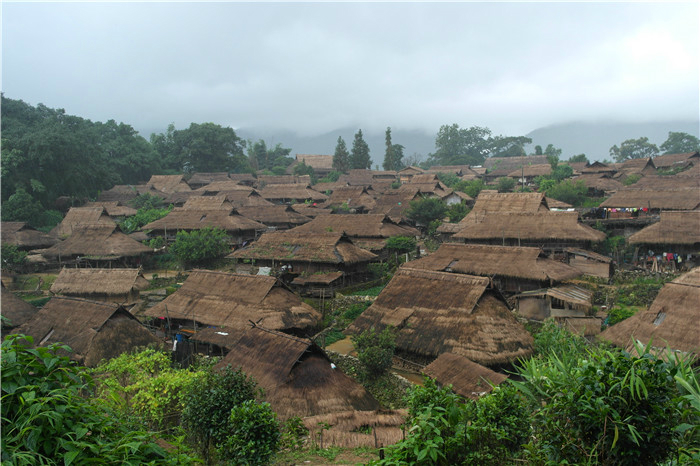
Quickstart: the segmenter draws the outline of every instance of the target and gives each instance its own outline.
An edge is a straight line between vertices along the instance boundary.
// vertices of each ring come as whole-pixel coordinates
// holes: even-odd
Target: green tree
[[[469,212],[470,210],[464,202],[460,202],[448,206],[446,214],[448,216],[450,223],[457,223],[463,219]]]
[[[246,400],[231,409],[226,437],[217,449],[219,458],[232,464],[249,465],[268,465],[277,450],[281,435],[279,425],[269,403],[258,403],[254,400]]]
[[[395,336],[392,327],[386,327],[380,332],[376,331],[372,328],[352,337],[354,347],[357,352],[357,356],[365,371],[365,376],[370,380],[375,379],[384,374],[391,368],[393,357],[395,350]]]
[[[313,168],[304,162],[295,165],[293,170],[293,174],[298,176],[301,175],[309,175],[311,179],[311,183],[314,184],[317,182],[317,177]]]
[[[473,198],[477,197],[481,190],[486,189],[486,186],[483,180],[481,178],[473,180],[461,182],[453,188],[465,193]]]
[[[345,173],[349,170],[350,166],[350,156],[347,149],[346,144],[342,137],[339,135],[335,150],[333,160],[333,168],[340,172]]]
[[[14,194],[10,196],[8,200],[2,204],[2,221],[17,221],[26,222],[35,227],[38,227],[38,221],[43,210],[40,202],[36,200],[22,187],[18,187]]]
[[[385,147],[386,147],[383,165],[384,170],[391,171],[397,171],[404,167],[403,160],[403,146],[398,144],[392,144],[391,133],[391,128],[387,127],[385,135]]]
[[[149,208],[152,204],[147,200],[143,208],[138,209],[135,215],[125,218],[120,222],[118,224],[122,232],[129,234],[140,229],[141,227],[166,216],[173,208],[173,204],[166,208]]]
[[[486,156],[490,150],[487,143],[487,139],[492,132],[487,128],[475,127],[461,129],[457,123],[450,125],[445,125],[441,126],[437,134],[435,142],[436,152],[430,155],[428,162],[431,164],[442,165],[456,165],[460,164],[479,165],[484,161]]]
[[[514,188],[516,183],[514,179],[509,177],[502,177],[497,179],[497,186],[498,192],[503,193],[512,192],[513,188]]]
[[[447,209],[445,202],[439,198],[429,198],[427,197],[411,201],[407,210],[405,216],[419,225],[428,226],[431,222],[442,220],[445,216]]]
[[[637,139],[630,139],[623,141],[619,147],[616,145],[610,148],[610,155],[618,162],[622,162],[629,159],[635,159],[651,157],[655,157],[659,152],[658,147],[654,144],[650,143],[647,137],[641,137]]]
[[[568,161],[570,163],[589,163],[589,161],[586,156],[584,153],[570,157]]]
[[[532,139],[524,136],[512,137],[496,136],[489,139],[488,142],[490,149],[490,157],[508,157],[525,156],[526,154],[524,147],[526,145],[532,143]]]
[[[688,153],[700,150],[700,139],[690,134],[683,132],[669,132],[667,140],[659,148],[666,154]]]
[[[19,250],[16,245],[2,242],[0,255],[2,262],[1,270],[11,271],[15,272],[20,270],[26,261],[27,252]]]
[[[550,156],[558,161],[562,153],[561,149],[557,148],[552,144],[548,144],[544,151],[544,155],[548,155],[548,161]]]
[[[185,231],[178,231],[175,242],[170,247],[170,252],[173,253],[180,262],[186,265],[195,264],[200,264],[222,256],[228,252],[230,239],[227,235],[225,231],[219,228],[207,227],[199,230]]]
[[[543,150],[541,146],[540,145],[536,145],[535,148],[535,155],[543,155]]]
[[[349,166],[353,169],[371,169],[371,161],[369,147],[363,138],[362,131],[361,128],[355,135],[349,159]]]
[[[544,190],[547,196],[575,206],[579,206],[586,200],[588,191],[583,181],[577,180],[563,180]]]

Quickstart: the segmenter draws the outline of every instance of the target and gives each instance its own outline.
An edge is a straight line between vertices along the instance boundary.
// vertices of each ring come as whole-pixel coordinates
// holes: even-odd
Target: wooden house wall
[[[528,319],[541,321],[545,319],[549,316],[549,306],[545,299],[538,297],[532,297],[528,298],[520,298],[517,302],[517,310],[520,315]]]

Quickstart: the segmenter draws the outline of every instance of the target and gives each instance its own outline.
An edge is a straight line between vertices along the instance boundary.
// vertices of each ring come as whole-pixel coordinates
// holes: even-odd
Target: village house
[[[1,240],[3,244],[10,244],[16,246],[19,250],[26,251],[37,249],[47,248],[53,245],[57,242],[56,238],[50,235],[37,230],[33,228],[24,222],[1,222],[0,229]]]
[[[35,348],[58,342],[68,345],[72,351],[69,356],[78,363],[90,367],[96,367],[102,360],[116,357],[137,347],[159,344],[159,340],[121,305],[115,303],[101,302],[69,297],[52,297],[33,318],[19,327],[17,333],[33,336]]]
[[[348,213],[366,213],[375,207],[376,202],[374,198],[369,194],[368,189],[364,186],[348,186],[344,187],[339,187],[333,190],[328,199],[325,203],[321,204],[322,207],[326,207],[333,210],[344,211]]]
[[[572,284],[565,284],[554,287],[537,290],[527,291],[514,296],[517,314],[530,320],[542,322],[549,318],[554,318],[560,325],[567,318],[582,318],[592,316],[592,291],[580,287]],[[597,320],[597,331],[600,332],[602,321]]]
[[[50,289],[51,294],[90,299],[96,301],[104,301],[117,303],[123,305],[132,305],[139,300],[140,291],[148,287],[150,283],[142,274],[140,269],[65,268],[65,266],[56,278]]]
[[[147,184],[156,190],[166,194],[170,194],[178,192],[184,192],[191,191],[191,188],[184,179],[184,175],[152,175]]]
[[[255,325],[252,329],[248,323],[248,330],[232,345],[229,353],[214,368],[221,369],[226,367],[239,368],[256,381],[258,386],[264,390],[265,397],[278,417],[283,421],[292,417],[304,417],[332,413],[358,410],[365,411],[378,409],[380,405],[361,385],[335,367],[322,349],[311,340],[295,337]]]
[[[651,215],[658,215],[658,211],[669,210],[696,210],[700,208],[700,177],[662,176],[645,176],[636,183],[622,188],[610,197],[600,204],[600,208],[604,208],[608,211],[607,218],[624,218],[639,217]]]
[[[620,181],[614,179],[612,175],[604,173],[593,173],[578,176],[572,179],[575,183],[582,182],[588,190],[587,195],[588,197],[597,198],[610,196],[619,190],[624,186]]]
[[[300,154],[296,154],[296,158],[294,163],[287,167],[287,173],[289,174],[293,173],[294,167],[302,163],[310,167],[314,170],[314,174],[319,178],[322,178],[328,175],[333,170],[333,155]]]
[[[541,165],[549,163],[547,159],[546,155],[530,155],[528,156],[502,157],[487,157],[484,162],[482,167],[486,169],[486,173],[483,176],[484,181],[488,183],[493,181],[498,178],[507,176],[512,172],[533,165]]]
[[[116,201],[111,202],[99,201],[85,203],[84,207],[103,207],[107,215],[111,218],[115,220],[120,220],[137,214],[137,209],[124,205],[120,202]]]
[[[239,207],[235,210],[242,216],[265,225],[270,229],[286,230],[301,225],[310,221],[311,219],[300,214],[293,209],[288,205],[273,205],[263,205]]]
[[[65,239],[73,234],[74,229],[88,225],[103,225],[116,227],[116,224],[107,213],[104,207],[100,206],[94,207],[71,207],[61,222],[49,232],[49,234],[60,239]]]
[[[477,363],[490,367],[511,364],[520,358],[529,356],[532,352],[532,337],[509,309],[503,297],[494,289],[490,288],[489,278],[459,274],[413,269],[402,267],[395,274],[370,307],[361,314],[346,331],[351,334],[358,334],[373,327],[378,331],[390,326],[395,330],[397,356],[424,365],[430,363],[443,353],[449,352],[461,355]]]
[[[698,303],[700,303],[700,268],[696,268],[664,285],[648,309],[640,311],[634,315],[610,327],[601,333],[599,338],[629,351],[634,350],[634,342],[638,341],[645,345],[651,344],[653,349],[663,355],[668,351],[690,354],[695,361],[700,353],[700,327],[698,323]]]
[[[602,278],[608,280],[614,275],[614,264],[611,258],[591,251],[575,248],[567,248],[564,250],[565,256],[565,262],[569,265],[583,274],[588,276]]]
[[[251,321],[267,328],[301,336],[313,334],[321,318],[320,313],[310,306],[289,290],[276,278],[267,276],[254,276],[203,270],[193,270],[180,288],[161,302],[146,310],[144,315],[151,318],[169,334],[191,335],[196,331],[205,327],[217,327],[227,329],[222,331],[238,337],[249,328]]]
[[[149,195],[158,197],[162,199],[166,198],[167,194],[157,190],[150,185],[144,184],[140,185],[116,185],[109,189],[110,190],[101,191],[98,196],[97,201],[101,203],[104,202],[117,202],[122,205],[127,205],[140,195]]]
[[[196,190],[214,182],[226,182],[230,181],[229,174],[226,172],[216,172],[212,173],[199,172],[193,173],[187,182],[192,190]]]
[[[0,284],[0,313],[3,318],[1,322],[2,334],[17,333],[12,330],[18,327],[32,319],[39,310],[31,304],[23,300],[6,288],[4,284]]]
[[[372,214],[383,214],[396,223],[403,223],[408,222],[405,212],[409,208],[412,201],[421,199],[421,195],[420,188],[407,184],[402,186],[403,189],[393,189],[386,192],[376,199],[374,208],[369,212]]]
[[[490,369],[474,362],[463,356],[451,353],[442,353],[438,358],[423,369],[422,373],[436,381],[441,386],[451,386],[453,391],[462,397],[474,400],[491,392],[495,386],[499,385],[506,380],[508,376]]]
[[[640,176],[652,176],[657,174],[657,169],[651,157],[647,158],[629,159],[621,163],[612,165],[617,169],[617,173],[614,174],[614,178],[622,182],[624,182],[628,177],[633,175]]]
[[[539,176],[547,176],[551,174],[552,168],[548,162],[544,164],[528,165],[512,171],[505,176],[512,178],[516,181],[518,185],[531,186],[535,178]]]
[[[697,266],[698,258],[700,251],[700,211],[694,210],[692,211],[661,211],[659,222],[650,225],[630,236],[628,240],[629,244],[639,247],[641,251],[640,257],[647,268],[653,267],[654,260],[656,263],[656,272],[660,269],[675,270],[680,267],[687,269]]]
[[[414,175],[422,174],[426,171],[418,167],[412,166],[408,166],[398,171],[398,178],[401,184],[407,183],[411,180]]]
[[[700,165],[700,154],[697,150],[693,152],[676,154],[670,154],[660,155],[654,158],[653,161],[655,166],[659,171],[682,170],[690,166],[696,166]]]
[[[259,188],[260,193],[263,198],[275,204],[314,203],[324,203],[329,197],[310,188],[308,184],[296,183],[294,184],[267,184],[261,189]]]
[[[595,162],[588,164],[585,168],[581,170],[581,175],[600,174],[606,174],[614,177],[617,172],[617,168],[612,164],[607,164],[599,161],[595,161]]]
[[[268,185],[279,184],[285,185],[296,184],[301,184],[308,187],[311,183],[311,179],[310,175],[269,175],[259,174],[257,177],[257,189],[261,189]]]

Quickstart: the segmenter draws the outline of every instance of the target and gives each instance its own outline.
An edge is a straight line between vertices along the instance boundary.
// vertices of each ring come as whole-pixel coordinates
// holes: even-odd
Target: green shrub
[[[229,251],[229,238],[224,230],[219,228],[206,227],[200,230],[184,231],[178,231],[175,242],[170,247],[170,252],[184,265],[201,264],[210,260],[221,257]]]
[[[27,252],[19,250],[16,245],[6,243],[2,243],[0,253],[2,261],[2,270],[17,271],[26,263]]]
[[[609,310],[608,315],[605,323],[608,327],[616,324],[634,315],[639,309],[627,307],[623,305],[621,306],[616,306]]]
[[[136,215],[131,216],[126,218],[119,223],[119,227],[125,234],[129,234],[139,229],[145,225],[164,217],[173,209],[173,205],[171,205],[167,208],[155,208],[148,206],[138,209]]]
[[[502,177],[497,179],[497,189],[499,193],[503,193],[512,192],[513,188],[514,188],[516,183],[514,179],[509,177]]]
[[[354,347],[357,352],[357,357],[364,367],[366,377],[372,379],[380,376],[385,373],[391,368],[393,357],[395,350],[395,337],[392,327],[387,327],[379,333],[372,328],[352,337]]]
[[[258,403],[254,400],[247,400],[231,409],[226,436],[218,449],[219,458],[231,464],[260,465],[267,465],[277,450],[280,438],[280,432],[275,413],[271,409],[269,403]]]
[[[348,320],[353,321],[368,308],[371,304],[371,302],[357,302],[359,303],[354,303],[347,308],[343,314],[343,318]]]

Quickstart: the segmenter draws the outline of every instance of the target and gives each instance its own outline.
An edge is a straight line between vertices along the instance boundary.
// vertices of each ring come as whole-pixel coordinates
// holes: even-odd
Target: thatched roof
[[[276,184],[286,185],[291,184],[300,184],[306,186],[310,185],[311,181],[310,175],[258,175],[257,179],[258,183],[258,187]]]
[[[412,190],[405,189],[401,190],[391,190],[386,192],[377,199],[374,207],[370,212],[374,214],[383,214],[390,218],[393,222],[400,222],[404,217],[404,213],[410,206],[410,202],[420,197],[420,190],[414,187]],[[411,186],[409,183],[403,186]]]
[[[94,202],[90,202],[86,203],[84,207],[103,207],[109,217],[125,217],[132,216],[137,214],[137,209],[124,205],[118,201],[107,202],[103,201],[98,201]]]
[[[581,170],[581,174],[605,173],[613,173],[617,171],[617,168],[613,165],[606,164],[602,162],[597,161],[588,165],[588,166]]]
[[[145,346],[159,341],[135,318],[119,304],[91,301],[83,299],[63,297],[53,297],[36,315],[35,317],[18,328],[17,332],[34,337],[34,346],[44,346],[51,343],[60,342],[68,345],[74,351],[69,355],[72,359],[89,366],[95,366],[103,359],[115,357],[138,346]]]
[[[328,199],[322,206],[332,206],[337,207],[347,203],[348,208],[355,209],[362,208],[368,210],[372,209],[376,203],[373,197],[368,192],[366,186],[347,186],[334,189]]]
[[[82,296],[86,297],[91,295],[114,296],[121,300],[126,295],[134,291],[144,290],[150,284],[143,276],[140,269],[112,269],[80,268],[63,268],[52,285],[50,291],[55,294],[73,296]]]
[[[489,157],[485,159],[483,165],[488,171],[489,176],[505,176],[512,171],[521,169],[521,167],[526,167],[532,165],[548,164],[546,155],[530,155],[528,156],[506,157]]]
[[[190,338],[190,340],[210,344],[216,345],[227,350],[233,347],[241,336],[245,333],[246,329],[231,329],[224,327],[208,327],[196,331]]]
[[[516,299],[530,297],[539,297],[541,298],[550,297],[569,304],[574,309],[585,311],[589,311],[592,307],[593,292],[589,290],[570,284],[565,284],[554,287],[543,289],[526,291],[515,296]]]
[[[453,173],[460,177],[465,176],[478,176],[479,174],[468,165],[451,165],[449,166],[431,166],[429,170],[426,171],[429,173]]]
[[[563,210],[568,209],[572,209],[573,207],[572,205],[562,201],[552,198],[546,198],[546,200],[548,207],[552,210],[560,209]]]
[[[184,179],[183,175],[152,175],[147,184],[151,186],[155,189],[164,193],[169,194],[177,192],[190,191],[191,189]]]
[[[310,285],[317,285],[328,286],[337,280],[338,280],[345,274],[342,272],[331,272],[327,273],[322,273],[314,274],[306,276],[301,276],[295,277],[291,284],[301,286]]]
[[[652,160],[658,169],[667,169],[679,166],[683,166],[692,163],[697,165],[700,160],[700,154],[696,151],[687,153],[659,155]]]
[[[425,170],[415,166],[408,166],[399,170],[398,173],[400,175],[414,175],[418,174],[425,173]]]
[[[268,260],[273,260],[281,262],[300,262],[350,265],[369,262],[376,259],[376,255],[353,244],[347,236],[341,232],[336,233],[320,232],[311,235],[293,230],[264,233],[260,238],[248,246],[231,254],[226,258]]]
[[[551,165],[547,163],[542,164],[526,165],[521,168],[509,172],[506,176],[515,178],[519,178],[522,176],[527,177],[546,176],[551,174],[552,170]]]
[[[193,191],[202,195],[213,195],[230,191],[240,191],[249,192],[254,191],[252,187],[243,185],[236,181],[229,179],[212,182]]]
[[[700,354],[700,325],[698,325],[698,303],[700,303],[700,268],[696,268],[664,285],[650,307],[612,326],[601,333],[599,338],[603,339],[623,348],[632,349],[632,339],[638,340],[645,344],[652,342],[653,347],[663,349],[667,347],[674,351],[680,351],[686,353]]]
[[[691,245],[700,243],[700,211],[696,210],[692,211],[662,211],[660,214],[660,221],[654,224],[650,225],[630,236],[628,240],[630,244],[657,244],[680,245]]]
[[[307,417],[303,419],[304,424],[309,431],[309,437],[317,438],[323,430],[323,446],[336,446],[348,448],[387,446],[397,443],[403,439],[405,435],[403,428],[407,414],[407,409],[399,410],[349,411]],[[370,429],[370,433],[362,432],[366,429]]]
[[[32,305],[18,297],[8,290],[2,285],[0,287],[1,291],[0,300],[0,314],[8,321],[2,320],[2,329],[8,329],[20,326],[34,317],[39,310]]]
[[[611,192],[615,192],[623,188],[623,184],[619,181],[612,178],[607,174],[602,173],[593,173],[595,174],[581,175],[573,179],[574,182],[582,181],[587,188],[599,191],[603,191],[607,193]]]
[[[15,245],[20,249],[28,250],[33,249],[47,248],[55,244],[57,239],[43,232],[36,230],[24,222],[2,222],[0,225],[0,232],[2,243],[11,244]]]
[[[323,208],[316,204],[307,204],[304,203],[300,204],[292,204],[291,207],[293,210],[302,215],[309,218],[314,218],[321,215],[327,215],[332,213],[331,208]]]
[[[122,257],[132,257],[152,253],[152,249],[134,240],[122,233],[113,225],[88,225],[77,227],[69,238],[56,244],[50,248],[41,251],[42,255],[48,258],[79,256],[90,258],[116,259]]]
[[[516,247],[443,243],[437,251],[425,257],[409,262],[404,266],[412,268],[457,273],[490,277],[499,276],[541,281],[561,281],[571,279],[581,275],[581,272],[563,263],[547,258],[541,249],[532,247]]]
[[[108,216],[103,206],[96,207],[71,207],[64,218],[59,225],[52,229],[50,234],[57,236],[59,238],[66,238],[73,234],[73,230],[79,227],[87,225],[107,225],[115,227],[116,223]]]
[[[618,191],[609,198],[600,204],[600,207],[617,208],[639,208],[648,207],[652,209],[671,210],[694,210],[700,208],[700,189],[696,186],[683,186],[677,183],[683,178],[675,177],[663,177],[669,180],[663,180],[663,184],[672,183],[669,187],[653,187],[641,181],[658,177],[644,177],[638,182],[631,186],[623,188]],[[693,181],[693,178],[686,178]]]
[[[360,215],[350,214],[336,215],[319,215],[310,222],[293,229],[294,232],[313,233],[331,232],[336,233],[344,232],[352,238],[359,237],[389,238],[393,236],[418,236],[418,231],[412,228],[400,226],[390,220],[384,214],[366,214]]]
[[[225,195],[227,199],[235,208],[253,206],[263,206],[276,205],[261,196],[258,191],[252,189],[249,191],[243,191],[239,190],[229,191],[222,191],[219,193]]]
[[[264,230],[268,227],[264,225],[227,210],[209,210],[205,211],[189,210],[181,208],[174,208],[167,216],[146,225],[141,229],[146,230],[169,230],[173,231],[180,230],[195,230],[210,227],[220,228],[232,234],[239,233],[243,231]]]
[[[268,200],[286,200],[290,199],[300,201],[324,202],[329,198],[324,194],[320,193],[308,187],[308,185],[299,183],[300,184],[269,184],[263,187],[260,191],[261,196]]]
[[[241,367],[242,371],[253,378],[264,391],[266,400],[281,419],[286,419],[296,416],[303,417],[352,410],[371,410],[379,408],[379,403],[359,384],[336,368],[331,368],[331,362],[322,349],[309,340],[294,337],[258,327],[249,329],[230,350],[229,354],[215,367],[222,368],[229,365],[233,368]]]
[[[472,212],[476,213],[507,212],[536,212],[549,210],[544,193],[499,193],[495,191],[481,191],[476,199]]]
[[[198,172],[193,174],[188,181],[189,186],[202,186],[207,185],[214,182],[225,181],[229,181],[230,179],[228,173],[224,172],[212,172],[208,173],[202,172]]]
[[[349,186],[350,185],[346,182],[338,180],[334,182],[323,182],[317,183],[312,186],[313,189],[319,192],[326,194],[329,192],[333,192],[336,189]]]
[[[145,315],[152,317],[166,317],[198,322],[204,325],[221,326],[240,331],[249,327],[249,321],[259,322],[267,328],[278,330],[307,330],[316,326],[321,317],[317,311],[285,288],[274,277],[244,275],[195,269],[188,277],[180,288],[164,300],[146,311]]]
[[[475,399],[492,391],[493,387],[505,381],[509,377],[476,363],[461,355],[449,353],[443,353],[434,361],[423,369],[424,374],[434,379],[442,386],[451,385],[454,392],[466,398]]]
[[[247,218],[261,223],[267,225],[276,225],[285,224],[293,226],[304,224],[311,220],[310,218],[300,214],[287,205],[272,205],[263,205],[239,207],[237,209],[239,214]]]
[[[229,213],[233,210],[233,206],[227,199],[225,195],[218,195],[216,196],[195,196],[188,198],[182,207],[183,210],[205,211],[216,210],[221,210]]]
[[[296,154],[296,162],[300,163],[304,163],[314,169],[327,170],[333,170],[333,155],[300,154]]]
[[[167,195],[162,192],[157,190],[150,185],[142,184],[144,185],[115,185],[110,189],[105,191],[101,191],[97,200],[100,202],[119,202],[124,205],[135,198],[139,195],[146,194],[157,196],[164,199]]]
[[[445,352],[457,353],[483,365],[507,364],[532,353],[532,337],[508,308],[501,296],[487,289],[491,280],[487,278],[466,275],[405,268],[399,269],[370,307],[361,314],[349,328],[348,332],[356,334],[373,327],[380,330],[387,326],[395,327],[397,349],[427,357],[436,357]]]
[[[513,239],[520,239],[528,241],[541,240],[589,241],[594,242],[603,241],[606,236],[603,232],[596,230],[589,226],[579,223],[577,212],[563,212],[549,211],[516,213],[484,214],[473,211],[458,224],[463,228],[452,236],[456,239],[473,240],[489,240],[502,238]]]

